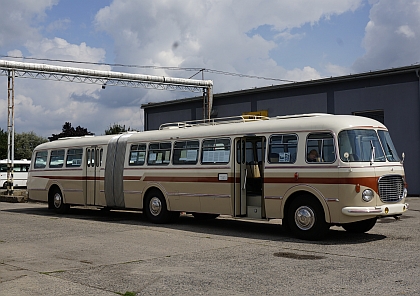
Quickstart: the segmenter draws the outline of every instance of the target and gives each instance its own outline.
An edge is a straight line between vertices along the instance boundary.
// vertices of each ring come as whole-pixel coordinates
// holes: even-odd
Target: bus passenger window
[[[80,167],[82,162],[83,153],[83,149],[68,149],[67,154],[66,163],[66,167]]]
[[[282,135],[271,135],[269,142],[269,146],[268,161],[271,163],[295,163],[297,154],[297,144],[298,140],[297,135],[293,134],[286,134]]]
[[[203,140],[202,152],[201,159],[202,164],[225,164],[229,163],[230,159],[230,151],[231,147],[229,138],[222,138],[220,139],[209,139]]]
[[[34,168],[37,169],[45,168],[46,167],[48,152],[46,151],[39,151],[41,152],[37,152],[35,157]]]
[[[59,168],[63,167],[64,160],[65,150],[52,150],[51,152],[49,166],[51,168]]]
[[[316,133],[308,135],[307,140],[307,157],[306,161],[309,163],[320,162],[329,163],[334,162],[336,158],[335,155],[334,139],[332,134],[328,133]]]
[[[169,164],[170,160],[171,148],[171,143],[151,143],[150,145],[149,143],[149,148],[147,164],[150,165],[165,165]]]
[[[131,145],[130,152],[129,161],[129,165],[132,166],[139,166],[144,164],[145,163],[146,151],[146,144],[134,144],[136,145]]]
[[[180,142],[175,142],[174,147],[173,164],[196,164],[198,159],[199,143],[199,141],[184,141]]]

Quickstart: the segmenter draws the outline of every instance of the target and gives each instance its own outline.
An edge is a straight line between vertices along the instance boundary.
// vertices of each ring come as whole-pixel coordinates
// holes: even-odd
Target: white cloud
[[[342,76],[351,74],[351,70],[345,67],[342,67],[342,66],[329,63],[325,66],[325,68],[326,72],[330,74],[332,76]]]
[[[405,25],[401,26],[395,31],[399,34],[401,34],[408,38],[413,38],[415,37],[415,33],[408,25]]]
[[[18,44],[27,40],[33,40],[39,37],[38,29],[31,24],[35,20],[42,20],[45,16],[45,11],[58,3],[58,0],[38,0],[34,1],[18,0],[8,1],[10,0],[1,0],[0,3],[1,10],[0,25],[0,47],[7,45]]]
[[[46,31],[51,32],[58,30],[64,30],[68,28],[71,22],[72,21],[68,18],[64,18],[66,19],[60,19],[49,24],[48,25],[46,28]]]
[[[209,0],[205,1],[183,0],[166,0],[142,1],[114,0],[109,6],[100,10],[95,17],[96,30],[105,32],[114,39],[115,63],[142,65],[206,68],[238,73],[298,81],[321,78],[317,69],[309,66],[286,70],[271,57],[271,52],[278,47],[278,41],[290,38],[303,38],[305,35],[292,35],[291,29],[310,23],[314,24],[323,19],[349,11],[354,11],[362,5],[362,0],[275,1],[267,0],[241,1],[237,0]],[[193,93],[109,87],[103,90],[97,85],[92,85],[23,79],[18,79],[16,87],[17,132],[33,130],[43,136],[59,133],[65,121],[70,121],[74,127],[80,125],[99,135],[114,122],[142,130],[143,115],[140,105],[149,102],[155,102],[198,95]],[[22,51],[29,52],[30,57],[97,62],[103,62],[107,54],[104,49],[90,46],[89,39],[75,45],[60,37],[46,38],[40,35],[37,24],[32,20],[42,20],[49,8],[58,3],[58,0],[16,1],[0,0],[2,11],[10,12],[0,19],[0,47],[6,42],[17,45],[7,50],[10,55],[22,56]],[[204,79],[214,79],[216,93],[281,83],[273,81],[237,78],[206,73]],[[265,25],[270,26],[277,37],[269,41],[257,34],[250,36],[249,32]],[[52,33],[74,23],[72,19],[65,18],[46,25],[46,31]],[[195,72],[178,72],[156,69],[148,70],[150,74],[180,77],[182,75],[187,78]],[[109,70],[111,67],[78,64],[70,66]],[[0,106],[4,106],[4,94],[0,93]],[[146,69],[129,69],[143,74]],[[1,119],[0,126],[4,126],[5,120]],[[0,78],[0,84],[5,82],[5,78]],[[128,71],[116,68],[115,71]],[[17,23],[16,28],[10,26]]]
[[[366,33],[363,42],[366,52],[364,56],[356,60],[352,68],[357,72],[382,69],[405,66],[420,62],[420,38],[416,38],[420,33],[420,1],[390,0],[382,0],[380,1],[372,1],[373,5],[370,12],[370,20],[365,29]]]

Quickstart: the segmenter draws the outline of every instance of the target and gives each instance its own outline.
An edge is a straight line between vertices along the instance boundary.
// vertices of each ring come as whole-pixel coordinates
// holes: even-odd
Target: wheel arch
[[[166,206],[168,211],[170,210],[170,203],[169,201],[167,192],[163,189],[163,187],[158,184],[151,184],[151,185],[147,187],[144,191],[142,198],[142,202],[143,210],[145,207],[146,198],[150,192],[152,192],[156,190],[156,191],[160,191],[164,197],[166,202]]]
[[[322,193],[315,188],[310,186],[304,185],[302,186],[296,186],[288,190],[285,195],[282,202],[281,209],[282,217],[285,218],[289,210],[289,208],[293,201],[300,196],[305,195],[312,196],[312,198],[318,201],[321,205],[323,209],[326,222],[330,223],[331,219],[329,208]]]
[[[48,208],[54,208],[53,203],[53,196],[55,191],[58,190],[60,191],[63,199],[63,202],[66,203],[66,200],[65,195],[62,188],[61,187],[58,183],[51,183],[48,190]]]

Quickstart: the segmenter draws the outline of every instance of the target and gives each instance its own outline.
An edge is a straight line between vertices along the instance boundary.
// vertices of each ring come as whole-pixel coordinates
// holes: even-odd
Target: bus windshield
[[[384,153],[379,139],[377,134],[375,130],[359,129],[353,130],[345,130],[340,132],[338,138],[339,145],[340,155],[341,160],[347,162],[368,162],[372,160],[376,162],[381,162],[385,161]],[[390,138],[388,133],[388,136],[384,135],[384,137],[391,148],[392,154],[390,155],[396,155],[395,149]],[[391,161],[389,157],[388,160]]]
[[[385,150],[385,154],[388,161],[393,162],[399,162],[400,160],[394,145],[391,139],[389,132],[387,131],[379,130],[378,133],[381,142],[384,150]]]

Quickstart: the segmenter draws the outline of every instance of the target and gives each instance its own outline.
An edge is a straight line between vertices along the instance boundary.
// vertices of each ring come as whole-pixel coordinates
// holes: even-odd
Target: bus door
[[[236,139],[235,184],[235,197],[234,202],[235,216],[238,216],[254,218],[260,218],[265,217],[265,212],[263,198],[264,175],[263,168],[264,170],[265,137],[248,136],[246,137]]]
[[[95,146],[86,149],[87,160],[86,163],[86,178],[85,205],[98,205],[98,197],[100,193],[100,171],[102,159],[103,150]]]

